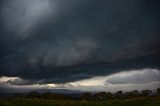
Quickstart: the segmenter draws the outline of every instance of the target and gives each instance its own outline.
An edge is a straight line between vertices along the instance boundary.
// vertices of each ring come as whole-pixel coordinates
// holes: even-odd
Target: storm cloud
[[[159,0],[152,0],[152,2],[148,0],[107,0],[102,2],[95,0],[21,0],[2,0],[0,3],[0,20],[1,24],[0,29],[0,76],[17,77],[24,80],[9,81],[10,83],[22,85],[34,84],[56,83],[64,83],[71,82],[103,75],[109,75],[126,70],[139,70],[149,68],[154,68],[158,70],[160,67],[160,42],[159,44],[160,36],[159,28],[160,28]],[[108,80],[113,83],[119,83],[120,76],[115,78]],[[121,83],[134,83],[134,81],[128,82],[128,79],[122,78]],[[147,77],[146,73],[142,78]],[[146,80],[147,83],[150,80]]]
[[[110,91],[114,92],[118,90],[123,90],[128,91],[137,89],[139,90],[148,89],[155,90],[158,86],[159,88],[160,80],[160,71],[157,69],[143,69],[141,70],[128,70],[120,72],[105,76],[98,76],[81,80],[71,82],[63,83],[57,83],[59,84],[53,83],[40,83],[43,81],[36,82],[24,80],[22,78],[16,77],[1,77],[0,80],[0,84],[1,82],[0,88],[13,89],[18,92],[21,92],[20,89],[23,89],[23,91],[28,91],[32,89],[40,89],[51,90],[55,89],[56,90],[58,89],[63,91],[64,93],[63,89],[65,90],[70,89],[72,92],[80,90],[81,91]],[[8,90],[3,90],[6,91]]]

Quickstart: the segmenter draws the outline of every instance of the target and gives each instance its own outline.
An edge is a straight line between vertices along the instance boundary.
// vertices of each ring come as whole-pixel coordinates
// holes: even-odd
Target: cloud
[[[110,78],[108,78],[106,82],[108,83],[115,84],[140,84],[152,82],[156,81],[160,81],[160,71],[156,69],[142,69],[144,70],[140,70],[125,72],[121,72],[121,73],[110,76]]]
[[[81,63],[85,63],[85,61],[88,61],[95,53],[98,48],[98,45],[96,41],[88,39],[84,39],[82,40],[78,40],[74,42],[73,41],[73,45],[72,43],[71,46],[64,48],[62,49],[64,50],[58,50],[54,49],[47,53],[45,57],[44,58],[43,64],[46,66],[71,66],[76,65]],[[58,56],[56,55],[59,54]]]
[[[0,78],[0,84],[1,84],[5,83],[9,81],[13,81],[17,79],[19,79],[19,77],[7,77],[3,76],[1,77]]]
[[[14,85],[12,86],[17,85],[26,85],[30,84],[30,85],[34,83],[35,82],[28,81],[23,79],[19,77],[6,77],[4,76],[0,78],[0,84],[5,85],[12,85],[10,86]]]
[[[153,90],[159,87],[160,81],[160,70],[156,69],[141,69],[137,70],[130,70],[124,71],[117,73],[112,74],[107,76],[99,76],[87,79],[76,81],[64,83],[40,83],[40,80],[39,82],[31,83],[28,85],[26,85],[26,81],[20,78],[16,77],[15,78],[9,77],[4,77],[0,78],[1,83],[3,80],[3,84],[1,84],[1,86],[11,88],[23,88],[27,90],[27,89],[31,90],[30,89],[67,89],[71,90],[88,91],[113,91],[111,92],[118,90],[133,90],[137,89],[138,90],[147,89],[151,89]]]
[[[117,73],[112,74],[107,76],[100,76],[87,79],[77,81],[73,82],[68,82],[68,83],[51,86],[49,87],[52,88],[63,88],[75,90],[88,91],[109,91],[126,90],[133,90],[138,89],[136,90],[141,90],[145,88],[146,89],[156,89],[160,84],[160,70],[156,69],[141,69],[137,70],[130,70],[124,71]]]
[[[2,18],[3,16],[4,25],[8,31],[16,32],[17,37],[22,38],[24,38],[30,35],[32,31],[33,30],[34,30],[36,26],[37,28],[37,24],[41,21],[45,19],[44,18],[48,15],[49,15],[51,8],[50,1],[48,0],[26,0],[15,0],[9,1],[11,0],[7,0],[3,3],[4,5],[0,8],[2,8],[1,13]],[[54,8],[52,11],[55,10]]]
[[[68,0],[67,2],[64,0],[61,1],[57,0],[16,0],[11,0],[13,1],[7,0],[3,0],[1,4],[2,5],[0,9],[1,9],[0,15],[2,18],[2,19],[4,30],[8,31],[6,32],[11,32],[11,35],[13,35],[13,38],[20,39],[26,39],[31,37],[34,36],[35,32],[36,34],[38,29],[39,31],[39,27],[43,27],[44,22],[45,23],[48,23],[48,19],[50,24],[51,21],[51,23],[56,22],[58,18],[60,18],[65,14],[70,14],[71,8],[75,7],[76,4],[81,2],[80,1],[80,0],[75,1],[73,0]]]
[[[15,76],[22,78],[25,82],[19,80],[10,82],[18,85],[22,82],[28,84],[28,81],[32,81],[35,83],[38,81],[42,81],[42,83],[63,83],[72,82],[98,76],[105,76],[125,70],[132,70],[146,68],[155,68],[159,69],[160,58],[159,39],[159,19],[157,15],[159,11],[155,9],[148,10],[147,8],[149,3],[145,1],[134,0],[134,1],[123,0],[121,1],[117,0],[100,2],[96,0],[26,0],[2,0],[0,6],[0,20],[2,24],[0,28],[1,37],[0,35],[0,76],[6,76],[10,77]],[[109,80],[113,83],[120,83],[112,79]],[[149,6],[153,7],[155,6],[151,2]],[[124,80],[122,83],[126,83]],[[137,82],[131,81],[133,83]]]
[[[156,81],[160,81],[160,71],[157,69],[143,69],[141,70],[130,70],[124,71],[117,73],[112,74],[107,76],[99,77],[94,77],[92,78],[79,81],[77,81],[69,83],[70,84],[74,86],[107,86],[109,84],[114,84],[112,85],[121,84],[119,85],[124,84],[139,84],[150,83]]]

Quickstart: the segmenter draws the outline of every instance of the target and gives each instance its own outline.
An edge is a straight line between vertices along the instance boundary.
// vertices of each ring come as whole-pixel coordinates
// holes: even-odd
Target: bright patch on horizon
[[[21,79],[18,77],[9,77],[4,76],[0,77],[0,83],[6,83],[8,81],[13,81],[17,79]]]
[[[117,84],[139,84],[148,83],[156,81],[160,81],[160,71],[157,69],[143,69],[141,70],[135,70],[125,71],[121,72],[106,76],[101,76],[95,77],[88,79],[86,79],[78,81],[67,83],[73,86],[103,86]]]
[[[48,86],[48,88],[53,88],[58,86],[55,84],[47,84]]]

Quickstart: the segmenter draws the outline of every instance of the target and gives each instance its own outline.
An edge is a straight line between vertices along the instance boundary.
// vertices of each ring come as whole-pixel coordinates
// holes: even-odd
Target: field
[[[43,99],[25,99],[27,98],[23,99],[1,99],[0,102],[0,106],[160,106],[160,97],[158,96],[154,97],[143,97],[128,99],[121,99],[105,100],[101,100],[103,101],[97,100],[50,100],[48,99],[49,100]]]

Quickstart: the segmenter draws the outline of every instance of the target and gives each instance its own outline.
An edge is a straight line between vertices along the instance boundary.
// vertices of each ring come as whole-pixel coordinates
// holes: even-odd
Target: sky
[[[22,92],[39,89],[44,90],[59,90],[61,89],[77,91],[102,91],[133,90],[137,89],[138,90],[149,89],[154,90],[160,87],[160,20],[159,22],[160,16],[160,4],[159,0],[106,0],[102,1],[94,0],[20,0],[1,0],[0,3],[0,66],[0,92]]]

